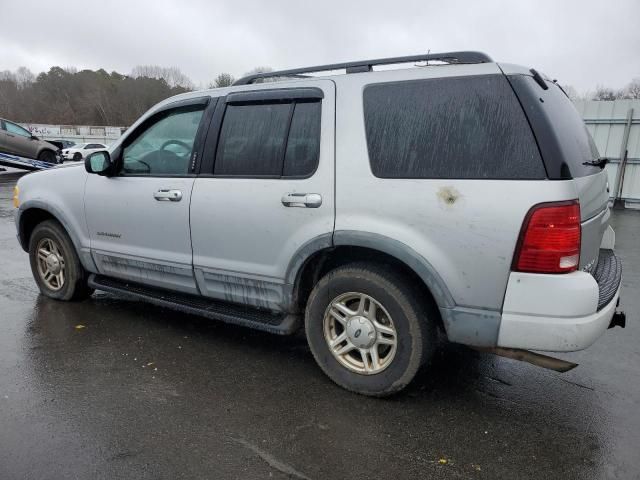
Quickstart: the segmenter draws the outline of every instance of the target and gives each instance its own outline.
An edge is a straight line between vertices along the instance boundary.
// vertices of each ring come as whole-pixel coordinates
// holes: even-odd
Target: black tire
[[[43,150],[38,156],[38,160],[53,164],[57,163],[57,161],[56,156],[54,152],[50,150]]]
[[[29,240],[29,254],[32,273],[37,284],[42,294],[50,298],[63,301],[82,300],[91,295],[94,291],[87,284],[88,275],[82,266],[72,242],[63,227],[56,220],[46,220],[35,227]],[[55,246],[59,249],[64,262],[64,279],[61,283],[61,288],[57,289],[51,288],[44,279],[38,264],[38,246],[47,240],[53,241]]]
[[[432,356],[437,344],[436,320],[425,299],[420,298],[420,293],[400,274],[385,266],[367,263],[353,263],[333,270],[321,279],[312,291],[308,300],[305,316],[305,326],[308,343],[315,359],[324,372],[336,383],[346,389],[360,394],[379,397],[388,396],[398,392],[409,384],[423,364]],[[389,365],[377,374],[363,374],[352,371],[338,361],[331,351],[325,339],[324,326],[324,317],[332,300],[348,292],[362,293],[378,301],[392,318],[397,336],[397,345],[395,353]]]
[[[76,152],[73,156],[73,161],[81,161],[82,159],[82,154],[78,152]]]

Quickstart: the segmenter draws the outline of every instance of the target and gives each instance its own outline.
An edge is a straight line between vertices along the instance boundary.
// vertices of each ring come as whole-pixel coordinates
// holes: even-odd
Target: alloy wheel
[[[62,250],[57,242],[51,238],[45,237],[39,241],[36,249],[38,273],[44,284],[50,289],[54,291],[60,290],[64,286],[65,280],[65,260],[62,254]]]
[[[325,313],[323,321],[324,338],[335,359],[346,368],[357,373],[365,375],[373,375],[381,372],[389,366],[393,360],[397,349],[397,333],[391,317],[388,312],[381,303],[372,297],[363,293],[349,292],[340,295],[332,300]]]

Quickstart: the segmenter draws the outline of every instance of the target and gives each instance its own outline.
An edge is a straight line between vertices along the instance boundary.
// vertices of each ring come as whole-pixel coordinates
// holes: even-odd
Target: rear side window
[[[545,170],[534,138],[523,111],[506,79],[501,75],[476,76],[432,79],[369,85],[364,89],[364,110],[366,134],[371,167],[375,176],[385,178],[507,179],[545,179]]]
[[[217,150],[214,171],[214,175],[253,177],[305,177],[311,175],[317,168],[319,153],[321,101],[297,101],[290,103],[227,105],[221,129]]]
[[[320,102],[309,102],[307,103],[296,103],[293,115],[289,134],[284,162],[283,175],[288,177],[305,176],[310,174],[315,170],[318,163],[320,136]]]

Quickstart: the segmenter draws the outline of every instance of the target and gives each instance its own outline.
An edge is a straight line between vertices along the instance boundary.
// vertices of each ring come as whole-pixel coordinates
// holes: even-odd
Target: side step
[[[99,290],[114,294],[143,300],[153,304],[186,313],[205,317],[280,335],[288,335],[293,333],[301,327],[301,317],[297,315],[278,313],[246,307],[194,295],[168,291],[99,275],[91,274],[88,281],[90,287]]]

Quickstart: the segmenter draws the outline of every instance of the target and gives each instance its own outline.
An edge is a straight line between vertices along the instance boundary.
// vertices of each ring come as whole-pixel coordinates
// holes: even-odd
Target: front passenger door
[[[116,158],[122,152],[120,157],[114,159],[119,166],[117,175],[110,177],[89,175],[85,192],[85,211],[90,234],[92,255],[101,274],[153,286],[190,293],[197,293],[192,267],[192,254],[189,221],[189,208],[195,175],[195,161],[202,142],[207,107],[211,98],[207,97],[170,105],[146,119],[113,151]]]

